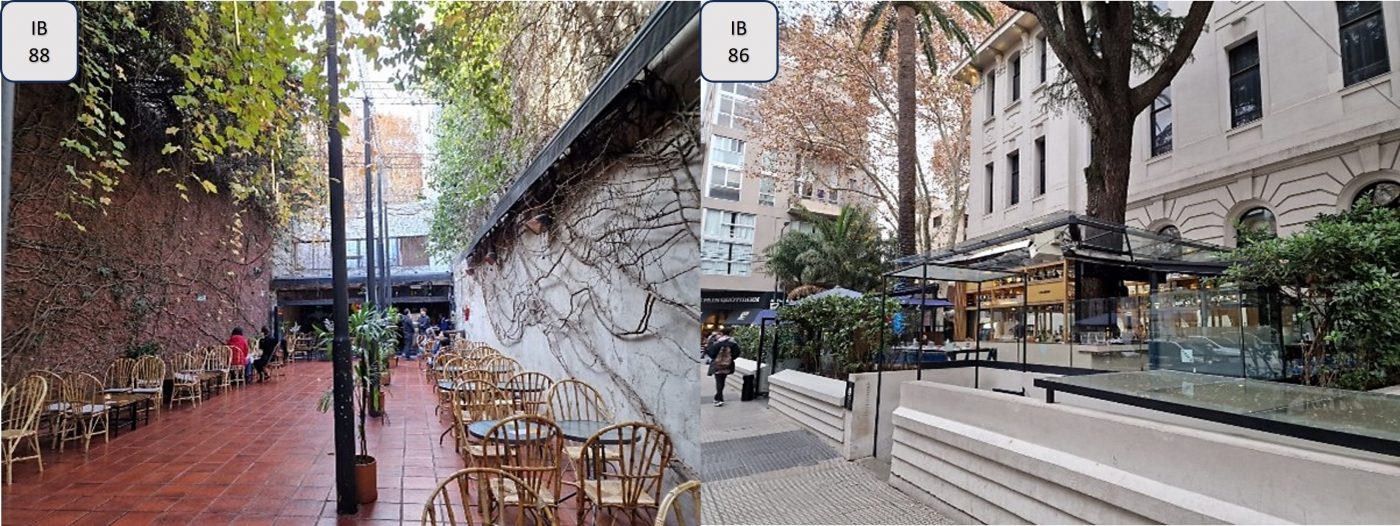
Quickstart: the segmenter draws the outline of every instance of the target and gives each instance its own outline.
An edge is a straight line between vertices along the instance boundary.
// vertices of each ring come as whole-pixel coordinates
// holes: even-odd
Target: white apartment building
[[[701,272],[702,310],[704,333],[726,324],[751,323],[756,311],[768,308],[783,295],[773,276],[765,272],[761,253],[786,230],[802,227],[790,213],[799,207],[821,214],[836,215],[842,205],[855,197],[840,190],[852,184],[844,170],[830,167],[807,167],[794,178],[789,170],[783,170],[783,176],[774,172],[776,156],[763,151],[751,135],[755,107],[764,90],[762,83],[706,83],[702,84],[702,137],[707,149],[701,188],[702,221]]]
[[[1127,222],[1131,226],[1233,247],[1236,222],[1284,235],[1297,231],[1317,215],[1349,206],[1362,194],[1400,206],[1400,81],[1400,4],[1377,2],[1217,2],[1192,55],[1167,91],[1135,123]],[[978,73],[975,78],[968,237],[972,238],[1058,212],[1084,212],[1086,203],[1083,169],[1089,161],[1089,134],[1086,124],[1070,110],[1048,112],[1041,95],[1060,70],[1059,61],[1046,46],[1035,16],[1019,12],[998,28],[965,64]],[[1158,2],[1157,6],[1185,14],[1188,2]]]

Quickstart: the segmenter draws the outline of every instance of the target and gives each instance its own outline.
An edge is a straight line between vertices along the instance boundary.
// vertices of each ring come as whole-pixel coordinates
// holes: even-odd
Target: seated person
[[[232,349],[230,365],[235,368],[245,369],[245,379],[247,376],[247,371],[250,367],[248,359],[249,349],[249,345],[244,335],[241,327],[235,327],[226,345]]]
[[[279,348],[282,344],[281,340],[276,338],[269,333],[265,326],[260,331],[260,337],[258,341],[258,346],[262,354],[253,362],[253,366],[259,375],[258,382],[265,381],[271,377],[266,371],[266,367],[276,352],[279,352]]]

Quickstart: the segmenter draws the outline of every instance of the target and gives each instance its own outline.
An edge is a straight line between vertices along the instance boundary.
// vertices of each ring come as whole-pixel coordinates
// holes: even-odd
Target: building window
[[[353,239],[346,242],[346,256],[347,268],[353,269],[364,268],[366,263],[366,259],[363,252],[364,239]]]
[[[406,267],[427,266],[429,262],[426,236],[411,236],[391,239],[390,245],[392,249],[390,253],[391,264],[400,264]]]
[[[753,245],[756,220],[756,215],[712,209],[706,209],[702,222],[704,235],[702,241],[701,274],[740,276],[750,276],[753,254]]]
[[[1040,137],[1035,140],[1035,151],[1037,162],[1036,181],[1036,196],[1044,195],[1047,190],[1046,153],[1046,137]]]
[[[1251,238],[1271,238],[1277,236],[1277,226],[1275,216],[1269,209],[1262,207],[1257,207],[1247,211],[1241,215],[1237,223],[1236,234],[1237,246],[1245,246]]]
[[[1400,208],[1400,183],[1389,181],[1379,181],[1368,186],[1358,193],[1356,197],[1353,201],[1353,206],[1364,199],[1370,199],[1373,204],[1381,207]]]
[[[1339,16],[1341,49],[1344,84],[1348,86],[1389,72],[1390,68],[1381,2],[1372,1],[1368,2],[1353,1],[1336,3]]]
[[[995,115],[996,74],[994,69],[988,71],[985,81],[985,84],[987,88],[987,112],[989,118]]]
[[[985,204],[986,208],[986,213],[992,213],[994,210],[994,166],[992,163],[988,163],[985,167],[985,180],[986,200]]]
[[[1238,45],[1229,51],[1231,119],[1232,128],[1259,120],[1262,116],[1262,94],[1257,37]]]
[[[1011,74],[1010,81],[1011,102],[1019,101],[1020,97],[1021,79],[1021,55],[1017,54],[1010,61]]]
[[[759,185],[759,204],[763,206],[775,206],[776,196],[776,180],[771,176],[765,175],[760,178]]]
[[[1161,235],[1168,238],[1176,239],[1180,239],[1181,235],[1180,230],[1175,226],[1169,225],[1161,228],[1158,232]]]
[[[752,120],[753,108],[753,99],[761,90],[757,85],[746,83],[725,83],[720,86],[715,123],[722,126],[743,129]]]
[[[1173,118],[1171,110],[1172,105],[1171,92],[1171,87],[1167,86],[1154,101],[1150,115],[1151,135],[1151,156],[1158,156],[1172,151],[1172,124]]]
[[[1039,82],[1044,84],[1047,80],[1048,64],[1048,41],[1046,36],[1042,33],[1039,38],[1038,47],[1038,52]]]
[[[744,160],[744,141],[716,135],[712,137],[712,141],[709,159],[711,164],[708,197],[717,198],[735,201],[739,199],[743,175],[742,168]]]
[[[1009,206],[1016,206],[1019,202],[1019,192],[1020,188],[1019,179],[1019,151],[1010,153],[1007,157],[1009,188]]]

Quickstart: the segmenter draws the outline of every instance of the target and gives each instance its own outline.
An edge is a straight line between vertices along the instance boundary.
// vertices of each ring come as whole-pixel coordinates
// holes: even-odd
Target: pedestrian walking
[[[726,327],[719,330],[719,336],[706,348],[706,355],[710,358],[709,373],[716,381],[716,393],[714,397],[714,407],[720,407],[724,405],[724,399],[723,395],[727,376],[735,371],[734,361],[740,354],[740,348],[737,342],[731,336],[732,328]]]

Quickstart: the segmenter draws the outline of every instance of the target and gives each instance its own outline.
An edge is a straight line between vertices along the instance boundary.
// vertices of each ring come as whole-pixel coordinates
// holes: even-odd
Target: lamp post
[[[339,84],[336,7],[332,1],[323,2],[327,46],[328,118],[328,168],[330,203],[333,294],[333,335],[332,349],[334,436],[336,460],[337,510],[338,514],[355,514],[358,509],[355,479],[355,432],[353,416],[353,383],[348,328],[348,311],[349,305],[346,251],[344,177],[342,141],[339,130]]]

